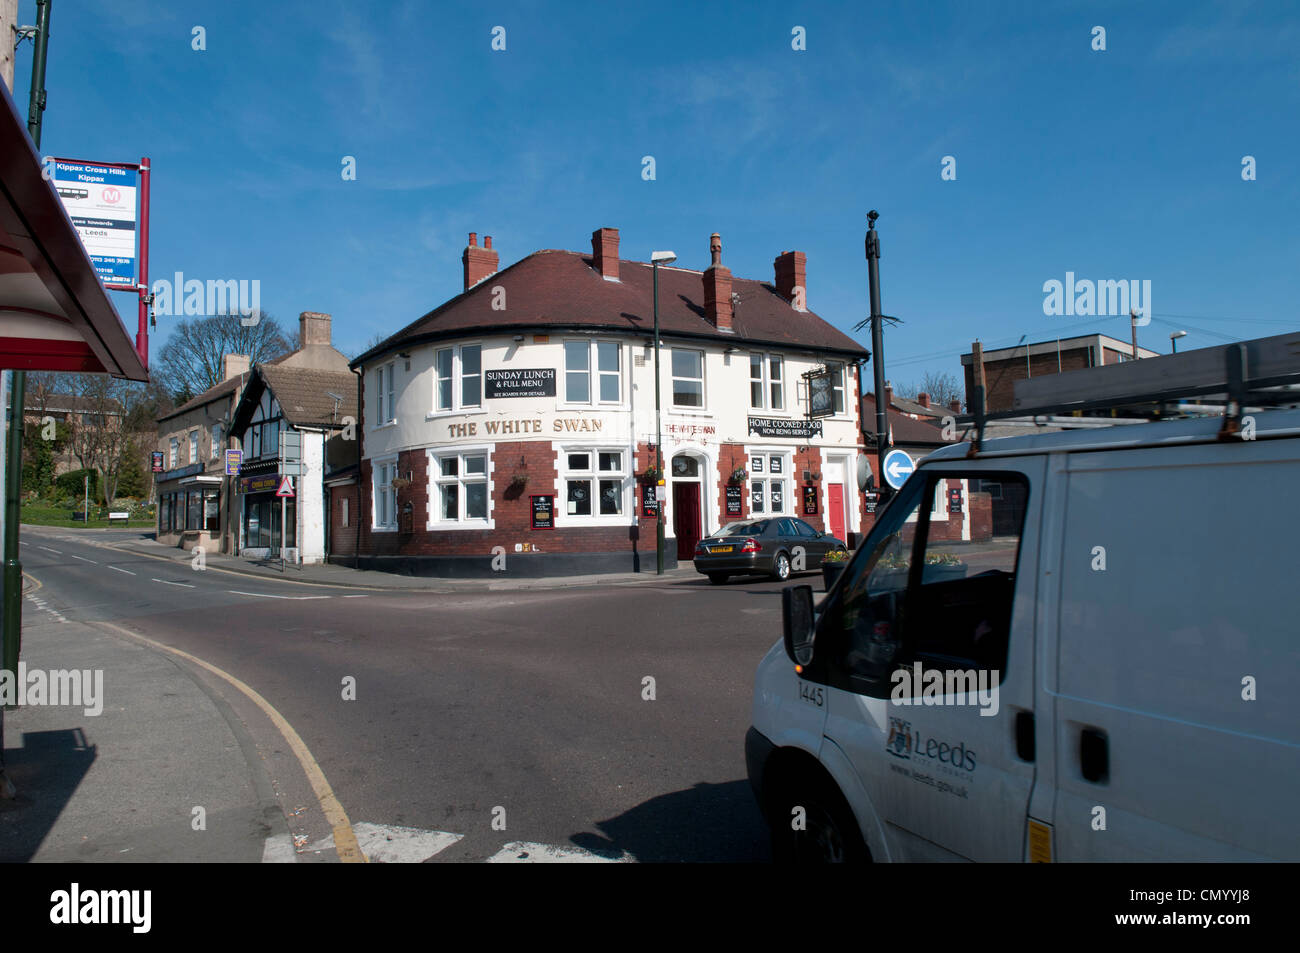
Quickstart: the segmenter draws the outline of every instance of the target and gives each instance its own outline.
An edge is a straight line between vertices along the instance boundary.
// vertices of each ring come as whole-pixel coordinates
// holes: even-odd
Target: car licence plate
[[[708,548],[711,554],[726,553],[730,553],[734,551],[735,546],[716,546]]]

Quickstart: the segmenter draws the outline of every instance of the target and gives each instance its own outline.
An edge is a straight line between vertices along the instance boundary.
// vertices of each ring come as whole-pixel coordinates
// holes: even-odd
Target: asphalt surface
[[[749,723],[754,667],[780,633],[780,583],[740,580],[715,588],[702,576],[652,584],[473,593],[349,592],[207,571],[109,548],[114,537],[24,528],[24,570],[40,582],[43,609],[27,603],[26,616],[51,611],[73,622],[110,623],[199,657],[242,681],[270,702],[301,736],[355,826],[401,827],[459,835],[432,857],[433,863],[535,855],[537,847],[640,862],[768,860],[767,837],[745,777],[742,741]],[[330,854],[329,829],[299,765],[270,721],[242,697],[223,691],[259,754],[305,859]],[[355,699],[346,699],[348,679],[354,679]],[[190,666],[194,678],[216,681]]]

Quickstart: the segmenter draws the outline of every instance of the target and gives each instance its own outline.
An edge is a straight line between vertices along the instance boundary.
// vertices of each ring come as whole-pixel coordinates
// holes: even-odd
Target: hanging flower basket
[[[733,484],[743,484],[748,477],[748,473],[746,469],[742,467],[734,469],[730,476],[730,482]]]
[[[656,483],[663,477],[663,471],[659,468],[655,466],[648,466],[642,475],[642,480],[647,483]]]

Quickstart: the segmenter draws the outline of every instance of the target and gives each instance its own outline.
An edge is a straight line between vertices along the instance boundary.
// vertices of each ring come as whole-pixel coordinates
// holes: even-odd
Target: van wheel
[[[712,572],[708,574],[708,578],[713,585],[721,585],[727,582],[729,578],[729,574],[720,572]]]
[[[856,863],[871,862],[871,857],[849,806],[833,783],[824,779],[813,779],[785,787],[774,797],[769,821],[774,862],[789,864]],[[803,830],[795,830],[796,808],[802,808]]]
[[[778,552],[774,558],[772,577],[779,581],[785,581],[790,577],[791,571],[791,566],[789,558],[787,554],[783,552]]]

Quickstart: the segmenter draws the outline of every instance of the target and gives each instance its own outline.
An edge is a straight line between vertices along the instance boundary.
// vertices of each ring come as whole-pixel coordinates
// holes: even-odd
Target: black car
[[[734,575],[769,575],[778,580],[785,580],[794,572],[819,570],[823,556],[831,550],[847,548],[844,542],[826,533],[820,532],[802,520],[791,517],[766,517],[737,521],[726,525],[698,543],[694,555],[694,564],[697,571],[708,576],[712,583],[721,584]]]

